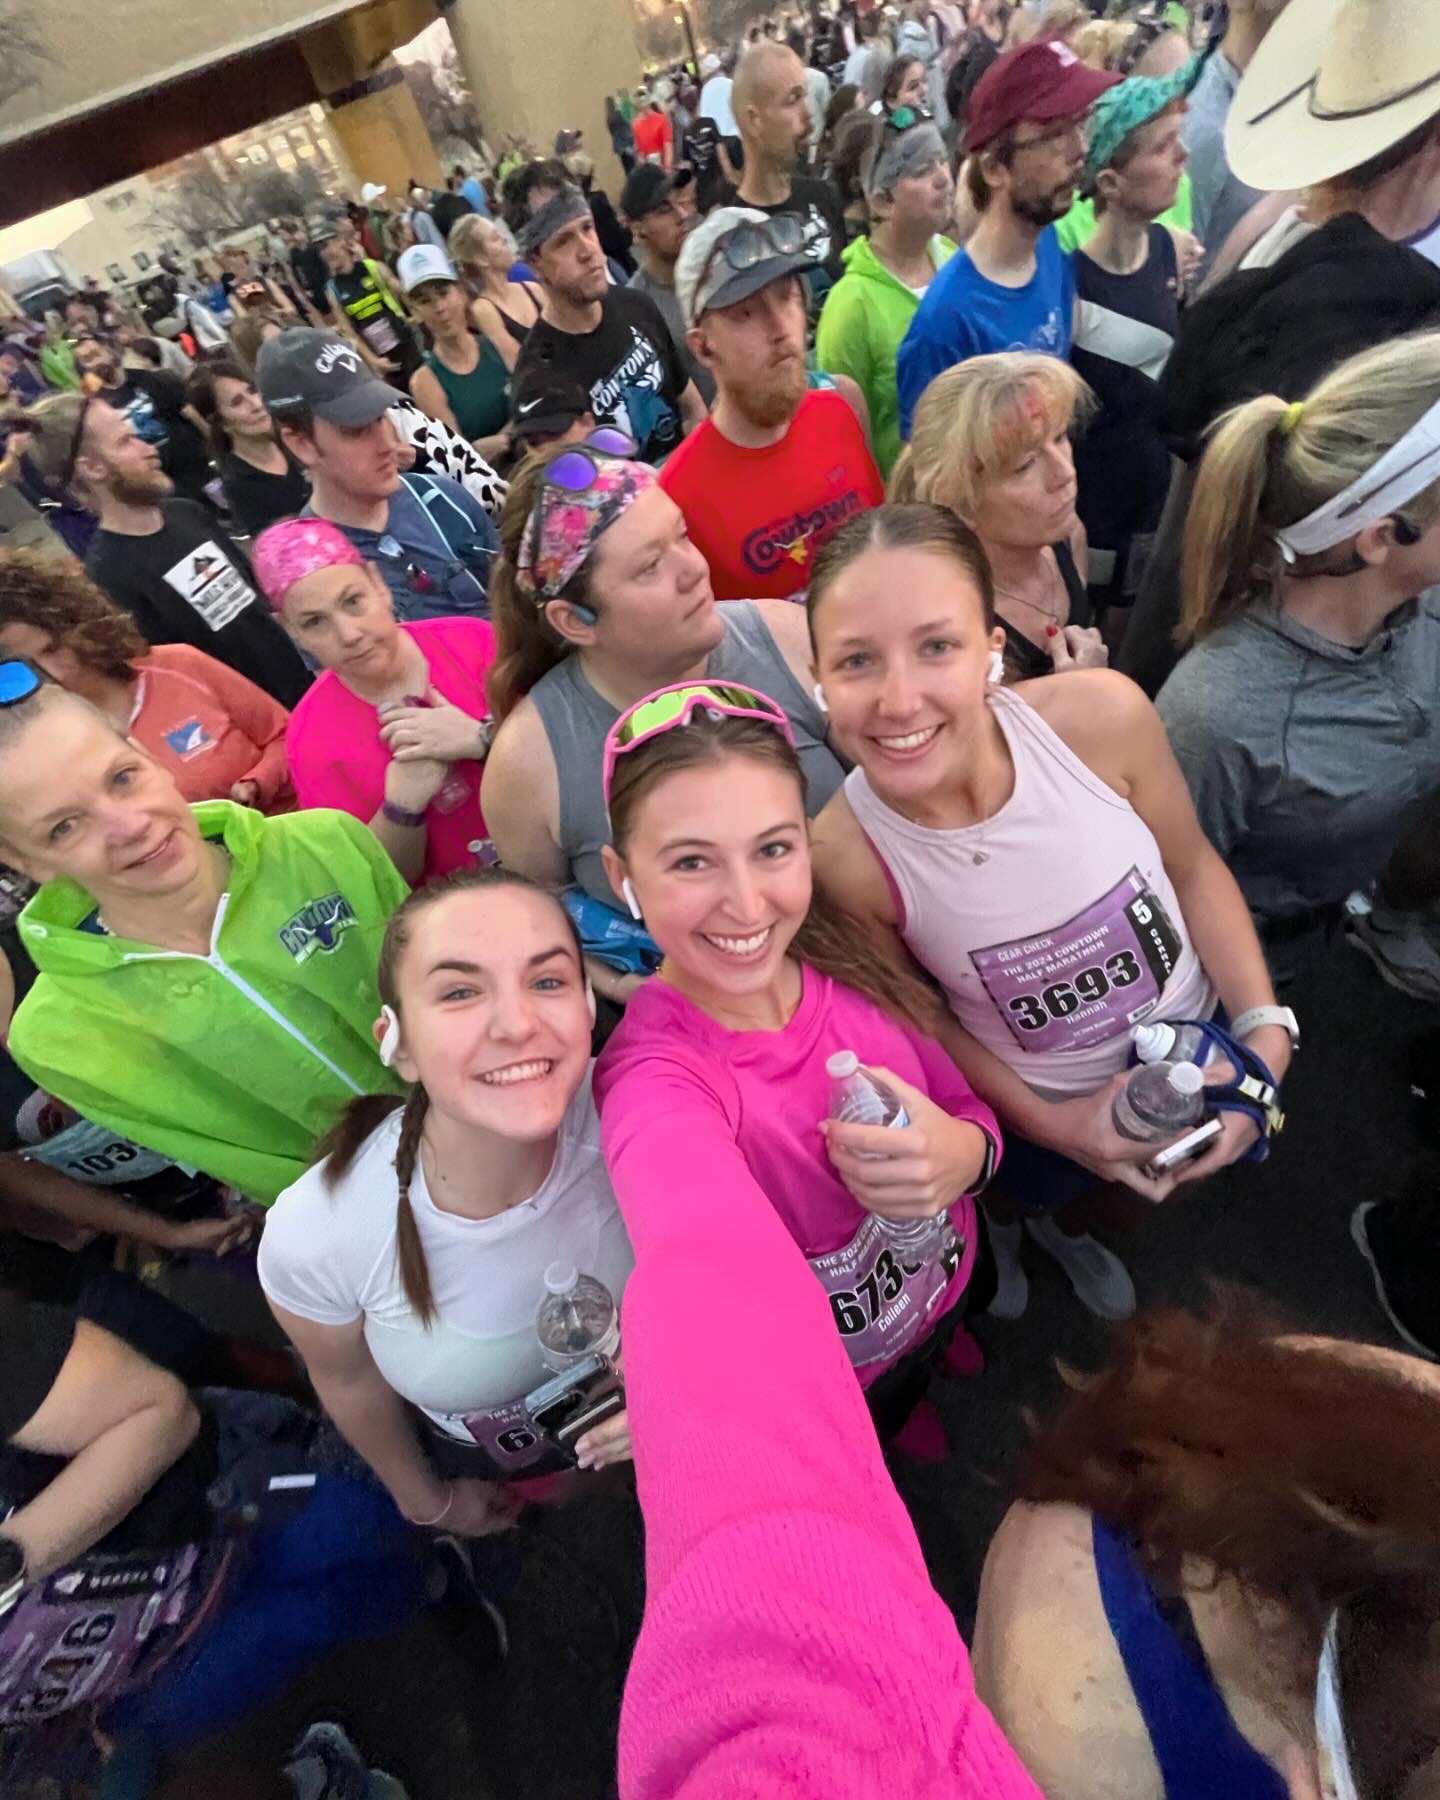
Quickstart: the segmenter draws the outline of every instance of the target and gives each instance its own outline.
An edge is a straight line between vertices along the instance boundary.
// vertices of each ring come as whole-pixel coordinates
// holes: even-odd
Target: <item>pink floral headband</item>
[[[253,542],[251,555],[256,577],[272,608],[280,611],[291,588],[307,575],[324,568],[343,565],[363,566],[364,558],[347,536],[329,521],[312,517],[298,517],[281,521],[265,529]]]
[[[566,448],[546,466],[542,486],[518,550],[516,573],[541,604],[558,596],[591,556],[597,540],[637,499],[658,485],[658,474],[647,464],[621,458],[602,440],[611,437],[625,443],[618,432],[596,432],[591,442]]]

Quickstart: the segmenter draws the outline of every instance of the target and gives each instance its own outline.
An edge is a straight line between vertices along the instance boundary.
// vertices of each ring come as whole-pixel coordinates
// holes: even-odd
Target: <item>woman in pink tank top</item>
[[[816,873],[825,891],[892,945],[896,936],[944,989],[951,1007],[942,1041],[1008,1129],[1006,1195],[1027,1213],[1031,1236],[1060,1261],[1082,1301],[1104,1317],[1125,1317],[1135,1306],[1134,1286],[1119,1259],[1092,1239],[1065,1232],[1055,1215],[1100,1183],[1122,1182],[1153,1200],[1246,1154],[1259,1133],[1251,1118],[1229,1111],[1211,1149],[1178,1172],[1157,1179],[1143,1169],[1158,1147],[1122,1138],[1111,1123],[1112,1102],[1131,1060],[1131,1026],[1143,1021],[1208,1019],[1219,1004],[1278,1080],[1292,1053],[1256,935],[1238,886],[1202,833],[1154,707],[1129,680],[1107,670],[1079,671],[1068,680],[997,687],[1000,635],[989,568],[978,540],[945,508],[891,504],[851,522],[818,559],[807,600],[817,669],[835,740],[857,766],[815,825]],[[1019,1224],[991,1215],[1002,1279],[994,1311],[1017,1317],[1026,1303]],[[1234,1071],[1211,1068],[1206,1079],[1229,1079]]]

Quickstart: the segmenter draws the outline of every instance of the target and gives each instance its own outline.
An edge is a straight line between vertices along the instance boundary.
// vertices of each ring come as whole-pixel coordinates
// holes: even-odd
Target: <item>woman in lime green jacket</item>
[[[0,662],[0,858],[43,883],[21,916],[19,932],[40,976],[14,1016],[7,1048],[37,1085],[97,1123],[268,1205],[308,1164],[313,1143],[351,1097],[396,1087],[377,1059],[372,1031],[379,1011],[374,976],[384,927],[407,887],[369,830],[345,814],[320,810],[269,818],[226,801],[186,806],[169,775],[80,698],[36,680],[28,664]]]
[[[870,121],[871,140],[862,156],[861,175],[871,219],[870,236],[859,238],[844,251],[846,273],[829,293],[817,328],[817,365],[828,373],[849,375],[859,384],[870,409],[872,443],[877,464],[886,479],[901,447],[895,356],[929,282],[956,246],[940,233],[952,218],[954,194],[945,143],[936,127],[904,108]]]

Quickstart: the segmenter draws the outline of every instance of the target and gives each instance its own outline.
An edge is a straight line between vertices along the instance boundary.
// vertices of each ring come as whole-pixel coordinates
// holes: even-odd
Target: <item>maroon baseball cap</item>
[[[1010,49],[995,60],[977,82],[967,105],[964,144],[966,151],[980,150],[1020,122],[1043,124],[1084,115],[1104,91],[1121,81],[1119,74],[1093,69],[1079,59],[1067,45],[1056,39],[1041,39]]]

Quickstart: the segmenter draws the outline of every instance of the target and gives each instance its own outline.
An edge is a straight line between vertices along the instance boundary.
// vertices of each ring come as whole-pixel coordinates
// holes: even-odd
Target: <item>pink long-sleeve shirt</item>
[[[291,716],[288,738],[290,763],[300,807],[342,810],[368,824],[382,805],[390,754],[382,739],[377,708],[354,694],[333,671],[324,671],[304,695]],[[477,721],[490,715],[484,684],[495,653],[493,629],[486,620],[445,616],[401,625],[423,651],[432,684],[442,697]],[[426,841],[421,883],[487,860],[491,849],[478,798],[483,763],[478,759],[452,762],[445,784],[426,809]]]
[[[784,1030],[737,1032],[720,1025],[664,981],[652,980],[636,992],[597,1066],[595,1085],[607,1157],[622,1211],[658,1204],[695,1209],[721,1231],[737,1184],[759,1189],[775,1210],[831,1295],[833,1316],[863,1387],[929,1335],[961,1296],[971,1276],[977,1250],[974,1200],[962,1195],[950,1209],[957,1250],[946,1262],[915,1275],[904,1271],[830,1162],[819,1126],[831,1106],[826,1060],[838,1050],[854,1050],[862,1065],[887,1069],[919,1089],[954,1117],[978,1124],[999,1144],[996,1117],[935,1042],[904,1026],[860,995],[807,968],[800,1003]],[[657,1157],[651,1127],[660,1119],[683,1119],[690,1151],[680,1165]]]
[[[720,1157],[716,1132],[696,1133],[701,1110],[681,1103],[684,1084],[635,1082],[628,1100],[619,1080],[602,1115],[603,1136],[637,1259],[623,1303],[627,1396],[647,1542],[647,1607],[623,1702],[619,1787],[624,1800],[747,1800],[780,1795],[860,1800],[890,1795],[921,1800],[1042,1800],[1037,1788],[976,1696],[969,1661],[950,1612],[931,1586],[911,1522],[888,1477],[869,1414],[823,1292],[776,1208],[734,1151]],[[730,1097],[764,1106],[763,1081],[743,1079]],[[884,1061],[914,1080],[893,1041]],[[841,998],[848,1030],[859,1024]]]

